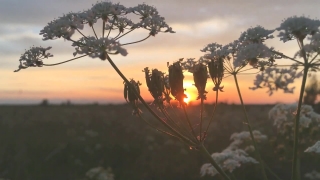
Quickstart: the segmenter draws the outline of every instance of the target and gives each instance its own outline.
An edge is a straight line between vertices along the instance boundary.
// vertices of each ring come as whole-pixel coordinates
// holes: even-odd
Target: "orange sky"
[[[56,2],[37,9],[38,4],[43,4],[37,0],[17,6],[8,1],[0,8],[0,18],[1,22],[0,33],[0,104],[15,103],[37,103],[46,98],[51,102],[58,103],[68,100],[78,103],[86,103],[99,102],[104,103],[125,102],[123,98],[122,80],[105,60],[85,58],[54,67],[29,68],[16,73],[12,71],[18,68],[20,54],[33,45],[46,47],[51,46],[54,57],[44,61],[46,63],[55,63],[72,58],[73,49],[71,43],[61,39],[52,41],[42,41],[39,32],[47,23],[67,12],[90,8],[95,1],[87,1],[75,4],[70,0]],[[240,33],[253,26],[261,25],[268,29],[273,29],[279,26],[282,19],[295,15],[309,15],[316,19],[320,0],[312,3],[299,2],[295,3],[280,2],[276,4],[265,1],[252,1],[248,4],[236,1],[197,1],[187,0],[182,3],[177,0],[165,0],[161,1],[145,0],[123,0],[121,3],[127,6],[133,6],[144,2],[158,8],[159,14],[165,17],[166,21],[177,33],[173,34],[159,33],[156,37],[152,37],[143,42],[125,47],[129,54],[125,57],[118,55],[112,57],[114,61],[128,78],[133,78],[142,82],[142,94],[148,100],[152,100],[146,88],[142,69],[146,67],[157,68],[162,71],[167,71],[166,62],[174,62],[181,58],[198,58],[204,54],[200,50],[210,43],[216,42],[223,45],[231,42],[239,37]],[[261,103],[296,102],[298,98],[300,80],[297,80],[295,94],[285,94],[281,91],[277,92],[271,97],[266,93],[266,89],[252,91],[248,89],[253,83],[254,75],[239,76],[240,85],[245,103]],[[232,78],[228,78],[223,81],[224,91],[219,97],[220,101],[231,103],[238,103],[239,99]],[[266,42],[267,46],[272,46],[291,57],[299,48],[295,42],[281,43],[277,37]],[[193,77],[187,74],[185,88],[191,94],[193,101],[196,97],[196,88],[191,86]],[[148,33],[143,31],[139,31],[119,42],[123,43],[145,37]],[[214,102],[211,79],[208,79],[207,89],[209,102]],[[88,33],[90,29],[85,29],[83,33]],[[26,7],[29,13],[20,13],[26,11]],[[80,37],[76,33],[75,38]],[[96,28],[100,28],[97,24]]]

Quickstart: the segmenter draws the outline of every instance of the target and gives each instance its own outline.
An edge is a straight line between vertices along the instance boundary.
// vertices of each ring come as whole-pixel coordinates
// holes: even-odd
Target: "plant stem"
[[[203,154],[207,157],[214,168],[218,171],[220,175],[222,175],[225,180],[231,180],[227,175],[221,168],[214,160],[203,144],[204,143],[200,143],[201,145],[199,146],[200,150],[202,153]]]
[[[183,135],[174,129],[159,117],[148,105],[141,96],[137,92],[130,82],[128,80],[122,73],[114,63],[107,53],[107,59],[111,65],[116,71],[123,80],[127,83],[129,87],[133,89],[133,91],[138,98],[141,102],[154,117],[160,121],[163,125],[169,129],[174,132],[174,134],[178,136],[180,138],[188,142],[190,143],[188,144],[195,146],[196,144],[196,143]]]
[[[298,147],[299,127],[300,113],[302,104],[303,96],[305,89],[306,82],[308,73],[308,67],[305,67],[302,81],[299,98],[297,112],[295,120],[294,131],[294,140],[293,155],[292,174],[292,179],[294,180],[298,180],[300,179],[299,174],[300,169],[298,169]]]
[[[203,104],[204,100],[201,96],[201,102],[200,107],[201,105],[200,116],[200,128],[199,126],[200,130],[199,139],[200,142],[203,141],[202,136],[202,128],[203,114],[203,106],[204,102]]]
[[[264,180],[268,180],[265,170],[262,160],[261,156],[257,148],[257,146],[253,133],[250,122],[248,118],[248,115],[246,110],[244,104],[240,90],[239,85],[237,78],[236,73],[233,74],[237,89],[243,111],[245,115],[246,124],[248,127],[250,134],[254,147],[255,151],[254,151],[256,156],[258,159],[260,166],[262,175]]]

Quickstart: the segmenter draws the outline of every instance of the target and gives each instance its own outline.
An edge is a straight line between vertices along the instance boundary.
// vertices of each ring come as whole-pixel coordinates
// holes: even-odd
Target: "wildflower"
[[[212,60],[209,62],[208,63],[208,67],[210,76],[215,86],[213,89],[213,91],[219,91],[217,90],[223,91],[223,86],[220,86],[223,78],[224,76],[224,72],[223,59],[221,58],[217,60],[216,61]]]
[[[238,50],[236,57],[233,62],[234,66],[240,66],[244,65],[249,64],[252,66],[257,67],[257,65],[260,60],[261,59],[270,58],[272,55],[271,50],[273,50],[269,48],[263,44],[259,43],[260,44],[254,43],[250,43],[252,44],[242,44]]]
[[[172,29],[165,21],[164,17],[162,17],[158,15],[153,15],[145,18],[141,19],[141,21],[137,23],[132,27],[137,28],[143,28],[149,31],[150,31],[150,35],[154,36],[159,32],[166,32],[175,33]]]
[[[147,5],[143,3],[144,4],[140,4],[135,7],[134,7],[130,10],[135,14],[142,16],[141,19],[147,18],[147,17],[155,15],[158,15],[158,12],[156,8],[152,6]]]
[[[138,102],[139,100],[138,95],[140,95],[140,90],[139,86],[142,84],[138,81],[136,81],[132,79],[130,80],[130,84],[128,84],[124,82],[124,97],[127,102],[133,107],[133,115],[136,115],[141,113],[141,111],[138,107]]]
[[[121,55],[125,56],[128,54],[126,50],[127,49],[122,48],[120,43],[117,41],[113,39],[105,38],[96,39],[95,37],[91,36],[87,37],[83,37],[79,40],[71,45],[76,47],[75,50],[76,50],[73,54],[74,56],[78,54],[85,54],[89,55],[89,57],[95,58],[99,57],[102,61],[106,59],[106,54],[104,53],[111,54],[116,54],[120,53]]]
[[[22,54],[19,60],[20,62],[20,64],[17,70],[13,71],[16,72],[17,72],[21,70],[21,69],[25,69],[29,67],[42,67],[43,65],[43,61],[41,61],[45,58],[53,57],[53,55],[49,53],[46,53],[46,51],[51,49],[53,47],[42,48],[44,47],[32,47],[28,50],[26,50],[24,54]]]
[[[86,172],[86,176],[91,179],[94,180],[113,180],[114,178],[114,176],[110,168],[106,169],[102,167],[94,167],[96,168],[91,168],[90,170]]]
[[[268,92],[270,97],[273,93],[273,92],[279,90],[277,89],[282,89],[284,93],[293,93],[295,87],[289,87],[289,85],[293,83],[296,78],[300,78],[303,74],[303,72],[297,72],[296,68],[292,68],[286,69],[287,68],[279,69],[275,67],[268,67],[263,71],[259,74],[256,75],[256,79],[254,81],[254,87],[249,87],[249,89],[254,90],[265,87],[269,88],[268,89],[267,94]]]
[[[186,96],[184,93],[183,82],[184,77],[183,75],[182,68],[180,64],[180,62],[184,59],[180,59],[180,60],[174,63],[168,67],[169,75],[169,84],[171,89],[171,93],[179,102],[184,104],[184,101],[183,101]]]
[[[207,83],[208,73],[206,65],[202,64],[203,63],[199,63],[194,66],[193,78],[194,78],[195,85],[198,91],[198,95],[197,99],[206,99],[206,95],[207,91],[205,91],[206,83]]]
[[[127,8],[122,5],[118,4],[120,3],[115,4],[111,2],[107,1],[103,2],[98,2],[94,5],[92,6],[91,11],[94,15],[96,19],[97,19],[101,18],[102,20],[107,21],[109,18],[109,16],[114,17],[112,16],[117,16],[127,14],[128,11]]]
[[[274,126],[276,126],[279,132],[283,134],[287,133],[288,128],[293,129],[294,127],[294,121],[298,105],[297,106],[297,102],[292,104],[278,104],[272,108],[269,112],[269,118],[273,120],[274,122]],[[309,128],[312,123],[318,124],[320,121],[320,115],[314,112],[312,107],[309,105],[302,105],[301,108],[300,117],[300,121],[299,121],[301,128]],[[283,127],[288,127],[286,128]]]
[[[320,141],[318,141],[312,146],[307,148],[304,152],[310,152],[319,153],[320,155]]]
[[[71,12],[48,23],[48,25],[43,28],[40,32],[40,35],[43,35],[43,40],[47,40],[51,39],[52,40],[57,38],[61,38],[61,37],[66,39],[69,40],[74,33],[76,29],[83,29],[83,20],[79,14],[80,13],[73,13]]]
[[[110,30],[110,29],[114,30],[115,29],[119,29],[119,32],[123,33],[126,28],[129,29],[131,29],[134,25],[134,23],[130,20],[124,17],[118,17],[120,18],[116,18],[109,20],[108,19],[109,24],[106,24],[105,29],[106,30]],[[110,24],[112,25],[109,25]]]
[[[164,84],[164,77],[162,72],[157,70],[158,69],[153,69],[151,74],[150,75],[150,70],[146,67],[143,72],[145,72],[145,76],[147,87],[154,99],[154,103],[157,105],[162,106],[163,104],[163,100]]]
[[[319,180],[320,178],[320,173],[316,171],[311,171],[313,172],[307,173],[306,172],[305,176],[307,179],[314,180]]]
[[[253,164],[259,163],[253,158],[248,156],[248,154],[244,151],[239,149],[235,150],[224,149],[221,153],[214,153],[211,155],[212,157],[223,170],[226,171],[232,172],[237,168],[241,167],[241,165],[249,163],[255,163]],[[203,165],[202,166],[200,172],[201,176],[209,175],[214,176],[219,173],[216,170],[211,164],[207,163]]]
[[[320,22],[319,20],[315,20],[302,16],[300,17],[294,16],[286,19],[281,23],[280,27],[276,28],[276,30],[281,31],[278,36],[283,42],[289,41],[290,40],[297,39],[302,42],[304,38],[308,35],[312,35],[316,33],[317,32],[319,32]]]
[[[243,42],[258,43],[262,43],[267,39],[272,39],[273,37],[273,35],[270,35],[275,31],[273,30],[267,30],[265,29],[261,26],[257,26],[253,28],[250,28],[244,32],[240,35],[239,41]]]
[[[247,145],[250,144],[251,144],[252,141],[250,133],[251,132],[245,131],[238,133],[233,133],[230,138],[230,140],[232,140],[231,144],[225,149],[235,150],[236,149],[242,149],[247,152],[251,152],[254,151],[254,147],[251,145]],[[262,142],[267,140],[268,139],[266,135],[262,134],[260,131],[254,130],[253,133],[254,139],[255,137],[256,142]]]

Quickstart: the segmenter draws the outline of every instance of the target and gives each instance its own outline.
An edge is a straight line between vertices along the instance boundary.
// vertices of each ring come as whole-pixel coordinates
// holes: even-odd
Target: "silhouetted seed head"
[[[164,84],[164,77],[162,72],[156,69],[153,69],[151,74],[150,75],[150,70],[146,67],[143,72],[145,72],[146,84],[147,82],[148,89],[153,97],[154,99],[154,103],[159,106],[162,106],[163,104],[163,100]]]
[[[195,84],[195,85],[198,91],[198,95],[197,99],[206,99],[206,94],[207,92],[205,90],[206,85],[208,76],[207,66],[201,63],[200,63],[195,65],[194,64],[193,71],[193,76]]]
[[[220,83],[221,84],[224,74],[224,71],[223,60],[224,59],[220,58],[216,60],[210,60],[212,61],[208,62],[209,73],[212,79],[215,86],[213,89],[215,91],[219,90],[222,91],[223,87],[224,86],[220,87]]]
[[[101,53],[99,57],[101,60],[106,60],[107,56],[107,53],[105,51]]]
[[[136,95],[134,91],[136,91],[140,96],[140,90],[139,86],[142,84],[138,81],[136,82],[135,80],[131,79],[130,82],[130,84],[128,84],[124,82],[124,97],[127,102],[133,107],[133,115],[136,115],[141,113],[141,111],[138,107],[138,100],[139,100],[137,95]]]
[[[171,88],[169,82],[169,75],[163,75],[164,84],[164,88],[163,95],[164,93],[164,98],[163,100],[167,102],[169,104],[172,98],[170,96],[171,92]]]
[[[184,77],[183,75],[182,68],[180,64],[180,61],[183,59],[181,59],[177,62],[176,62],[169,66],[169,83],[171,90],[171,94],[181,103],[183,103],[186,96],[184,93],[183,82]]]

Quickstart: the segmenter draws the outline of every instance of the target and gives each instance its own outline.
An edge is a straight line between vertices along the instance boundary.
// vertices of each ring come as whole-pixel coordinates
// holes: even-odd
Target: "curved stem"
[[[219,172],[220,176],[221,174],[225,180],[231,180],[227,175],[221,168],[214,160],[203,144],[202,142],[200,146],[201,147],[199,147],[201,151],[207,158],[215,169]]]
[[[255,138],[254,137],[250,122],[248,118],[248,115],[244,105],[243,99],[240,90],[239,85],[236,74],[237,73],[233,74],[237,89],[243,111],[245,115],[246,124],[248,127],[253,144],[255,150],[254,151],[257,158],[259,162],[262,174],[264,180],[268,180],[265,170],[262,160],[261,156],[258,150]]]
[[[43,64],[43,66],[53,66],[66,63],[80,58],[87,56],[87,55],[88,54],[84,55],[68,60],[53,64]]]
[[[122,73],[114,63],[107,53],[107,59],[111,65],[119,75],[134,91],[133,91],[138,98],[141,102],[154,117],[158,120],[166,127],[172,131],[180,138],[184,140],[190,144],[194,146],[197,144],[193,141],[189,139],[174,129],[159,117],[148,105],[140,95],[141,94],[137,93],[135,89],[128,80]]]
[[[285,59],[289,59],[299,64],[303,64],[301,62],[295,59],[285,55],[282,53],[275,51],[271,51],[274,53],[281,56],[282,57],[287,58]]]
[[[133,44],[141,42],[149,38],[151,35],[150,35],[145,38],[141,40],[133,42],[122,44],[120,45],[123,46]]]

